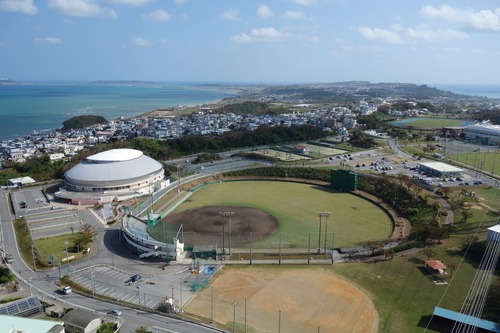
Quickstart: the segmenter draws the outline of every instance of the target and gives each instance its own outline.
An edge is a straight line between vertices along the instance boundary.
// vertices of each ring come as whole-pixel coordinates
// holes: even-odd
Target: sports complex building
[[[500,126],[496,125],[492,125],[487,123],[482,123],[480,124],[476,124],[464,127],[463,131],[465,136],[465,139],[477,143],[484,145],[500,145]]]
[[[438,177],[459,177],[463,175],[464,170],[454,166],[445,163],[439,162],[426,162],[424,163],[419,163],[419,170],[431,176]]]
[[[113,149],[90,156],[80,163],[66,172],[64,176],[64,187],[54,195],[59,199],[67,201],[73,204],[101,204],[125,200],[150,194],[168,185],[170,180],[165,180],[164,170],[162,164],[145,155],[141,151],[132,149]]]

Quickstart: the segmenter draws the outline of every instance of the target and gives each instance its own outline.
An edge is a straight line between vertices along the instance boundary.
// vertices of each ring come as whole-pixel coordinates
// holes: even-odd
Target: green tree
[[[76,239],[75,237],[74,244],[75,248],[78,248],[83,249],[87,247],[89,243],[93,242],[93,238],[97,235],[97,232],[94,227],[87,224],[82,227],[82,228],[78,233]]]
[[[462,222],[466,223],[469,218],[472,217],[472,212],[470,210],[466,209],[461,209],[460,215],[461,213],[462,218],[461,222]]]
[[[98,328],[97,333],[113,333],[115,332],[117,328],[117,324],[113,322],[105,322]]]
[[[383,246],[382,242],[374,240],[373,240],[366,242],[366,246],[371,250],[371,255],[373,256],[376,251],[382,249],[383,247]]]
[[[422,250],[422,252],[427,258],[428,261],[430,258],[435,256],[436,254],[433,250],[428,247],[426,247],[426,248]]]

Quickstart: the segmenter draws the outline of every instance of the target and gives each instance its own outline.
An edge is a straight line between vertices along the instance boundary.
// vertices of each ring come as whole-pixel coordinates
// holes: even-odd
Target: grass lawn
[[[314,239],[318,232],[319,220],[317,211],[329,211],[333,212],[328,221],[328,232],[335,232],[335,247],[347,247],[356,246],[369,240],[383,240],[389,237],[392,231],[392,224],[388,215],[377,206],[366,200],[352,194],[335,192],[328,187],[288,182],[260,181],[239,181],[237,182],[225,182],[209,185],[195,192],[190,198],[175,209],[173,213],[205,206],[245,206],[260,209],[271,214],[279,220],[279,228],[278,232],[261,241],[257,246],[275,246],[279,240],[279,234],[282,234],[283,246],[294,244],[303,248],[307,247],[309,235]]]
[[[458,126],[464,123],[464,120],[456,119],[433,118],[415,118],[415,119],[407,122],[401,123],[401,126],[409,127],[410,126],[414,127],[431,128],[438,128],[447,127]]]
[[[72,247],[77,236],[76,232],[75,234],[70,234],[38,239],[34,241],[35,244],[42,258],[47,258],[49,254],[53,254],[60,260],[66,257],[66,248],[64,242],[67,241],[68,256],[75,256],[75,260],[81,259],[82,255],[82,249],[79,250]]]
[[[487,172],[491,172],[496,175],[500,175],[500,153],[492,151],[490,152],[480,152],[453,154],[449,155],[449,158],[453,159],[466,164],[472,167],[481,169]]]
[[[429,274],[423,268],[426,258],[423,254],[417,253],[405,256],[397,256],[391,260],[374,263],[351,263],[334,265],[333,271],[356,285],[367,293],[374,303],[379,313],[380,321],[380,333],[405,332],[405,333],[422,332],[435,306],[439,306],[456,311],[460,309],[476,271],[472,264],[465,261],[461,263],[461,257],[455,253],[458,244],[462,244],[462,237],[453,237],[438,246],[432,248],[438,258],[446,264],[460,264],[458,269],[453,274],[453,278],[448,273],[444,278],[450,285],[437,285],[432,282]],[[439,332],[431,329],[426,332]]]

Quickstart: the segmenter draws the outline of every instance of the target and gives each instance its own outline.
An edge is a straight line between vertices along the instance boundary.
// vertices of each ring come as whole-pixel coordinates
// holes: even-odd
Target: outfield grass
[[[245,206],[260,209],[269,213],[279,220],[279,231],[255,245],[264,247],[277,243],[281,233],[283,245],[292,244],[307,247],[310,232],[317,237],[319,222],[317,211],[330,211],[334,213],[328,220],[328,232],[334,232],[335,247],[346,247],[357,246],[369,240],[383,240],[389,237],[392,231],[392,224],[389,216],[377,206],[370,202],[353,194],[336,192],[327,187],[289,182],[257,181],[239,181],[218,183],[209,185],[197,191],[185,202],[175,209],[173,213],[204,206]]]

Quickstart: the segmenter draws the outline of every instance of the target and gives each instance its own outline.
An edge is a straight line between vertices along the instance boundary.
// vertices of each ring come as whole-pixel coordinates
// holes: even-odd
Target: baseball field
[[[213,296],[213,321],[232,329],[234,317],[236,332],[245,332],[245,321],[247,332],[278,332],[278,326],[282,332],[293,333],[316,332],[345,333],[378,333],[379,319],[375,307],[367,295],[351,284],[322,267],[308,268],[297,266],[268,266],[264,267],[248,266],[226,266],[212,283],[210,288],[206,288],[195,296],[185,308],[185,312],[210,320],[212,316],[212,294]]]
[[[390,218],[381,208],[369,201],[353,194],[337,192],[327,186],[275,181],[233,181],[208,184],[195,192],[164,219],[167,229],[160,223],[153,228],[152,234],[155,238],[164,239],[164,230],[179,230],[178,225],[182,224],[186,246],[209,246],[215,244],[221,245],[221,231],[226,235],[224,242],[232,242],[233,247],[247,247],[251,232],[254,248],[306,248],[315,244],[321,247],[357,247],[369,240],[383,240],[388,238],[392,231],[392,223]],[[328,219],[322,218],[321,229],[318,215],[319,211],[332,213]],[[230,218],[224,218],[218,213],[228,211],[233,213]]]
[[[153,228],[154,237],[162,239],[164,230],[178,230],[181,223],[186,247],[206,246],[216,243],[220,250],[222,229],[224,233],[225,248],[233,247],[232,253],[248,247],[248,233],[252,234],[252,250],[276,249],[278,246],[292,250],[321,247],[357,247],[369,240],[383,240],[389,238],[393,230],[391,219],[379,206],[354,194],[337,192],[327,186],[278,181],[253,181],[231,181],[208,184],[197,190]],[[364,292],[335,274],[326,266],[267,266],[231,265],[223,268],[210,282],[210,286],[198,292],[185,308],[185,312],[210,322],[213,308],[214,322],[231,330],[233,321],[237,332],[245,332],[245,321],[248,332],[275,332],[281,325],[281,331],[294,333],[307,332],[342,332],[377,333],[379,326],[379,317],[371,300]],[[328,219],[323,217],[320,234],[318,212],[332,212]],[[222,212],[231,212],[230,216],[223,217]]]

